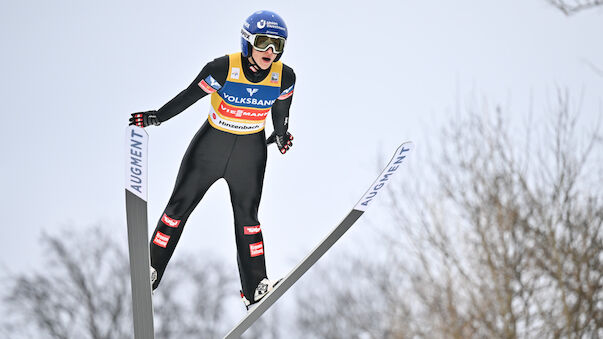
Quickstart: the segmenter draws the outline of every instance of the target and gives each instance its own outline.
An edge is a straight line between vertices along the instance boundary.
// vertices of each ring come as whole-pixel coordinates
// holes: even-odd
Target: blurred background
[[[282,61],[295,69],[297,80],[289,127],[295,137],[294,148],[284,156],[271,146],[260,211],[269,277],[284,277],[351,209],[402,141],[412,140],[416,147],[406,166],[388,187],[388,196],[377,201],[331,251],[244,335],[251,338],[603,338],[603,153],[601,127],[603,115],[603,0],[409,1],[296,2],[108,1],[99,2],[22,0],[0,3],[1,123],[0,207],[4,222],[0,252],[0,338],[132,338],[123,173],[125,130],[130,112],[157,109],[187,86],[209,60],[240,50],[240,29],[246,17],[261,8],[278,12],[288,24],[289,37]],[[240,299],[231,207],[226,183],[220,180],[211,188],[190,218],[161,286],[154,295],[157,338],[219,338],[246,314]],[[204,99],[160,127],[150,127],[149,232],[153,230],[170,195],[185,148],[208,114],[209,103]]]

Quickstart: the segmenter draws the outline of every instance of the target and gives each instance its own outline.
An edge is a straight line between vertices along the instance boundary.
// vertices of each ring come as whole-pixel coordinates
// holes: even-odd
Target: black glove
[[[268,138],[266,141],[267,145],[271,144],[272,143],[276,143],[278,148],[282,154],[284,154],[292,147],[292,143],[293,137],[289,132],[286,132],[285,135],[276,135],[276,132],[273,132]]]
[[[143,128],[152,125],[159,126],[160,124],[159,120],[158,120],[156,115],[156,111],[148,111],[145,112],[132,113],[129,121],[129,125],[135,125]]]

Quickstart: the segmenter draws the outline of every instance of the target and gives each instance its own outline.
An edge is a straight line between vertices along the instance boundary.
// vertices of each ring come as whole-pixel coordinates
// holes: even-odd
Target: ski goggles
[[[281,37],[265,34],[252,34],[244,29],[241,30],[242,35],[253,47],[259,51],[266,51],[272,46],[274,53],[278,54],[283,52],[285,45],[286,39]]]

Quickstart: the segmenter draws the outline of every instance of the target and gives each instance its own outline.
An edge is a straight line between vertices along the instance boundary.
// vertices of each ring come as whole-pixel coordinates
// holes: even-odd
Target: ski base
[[[323,240],[267,295],[259,302],[257,306],[230,331],[223,339],[231,339],[238,338],[296,282],[341,238],[362,215],[368,207],[383,190],[390,180],[391,175],[397,171],[410,151],[414,148],[412,142],[406,142],[399,146],[391,160],[360,200],[339,225],[335,227],[327,237]]]
[[[150,264],[147,211],[147,153],[148,136],[144,129],[131,125],[127,130],[126,141],[126,187],[125,191],[130,268],[132,295],[132,303],[134,334],[134,339],[154,339],[152,292],[150,281]]]

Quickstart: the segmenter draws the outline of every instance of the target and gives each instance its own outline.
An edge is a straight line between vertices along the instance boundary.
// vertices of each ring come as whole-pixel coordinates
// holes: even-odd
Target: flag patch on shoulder
[[[281,93],[281,95],[277,98],[280,100],[284,100],[290,97],[293,93],[294,85],[292,85]]]
[[[222,87],[211,75],[210,75],[205,78],[205,79],[201,80],[198,84],[200,88],[207,93],[210,94],[218,90]]]

